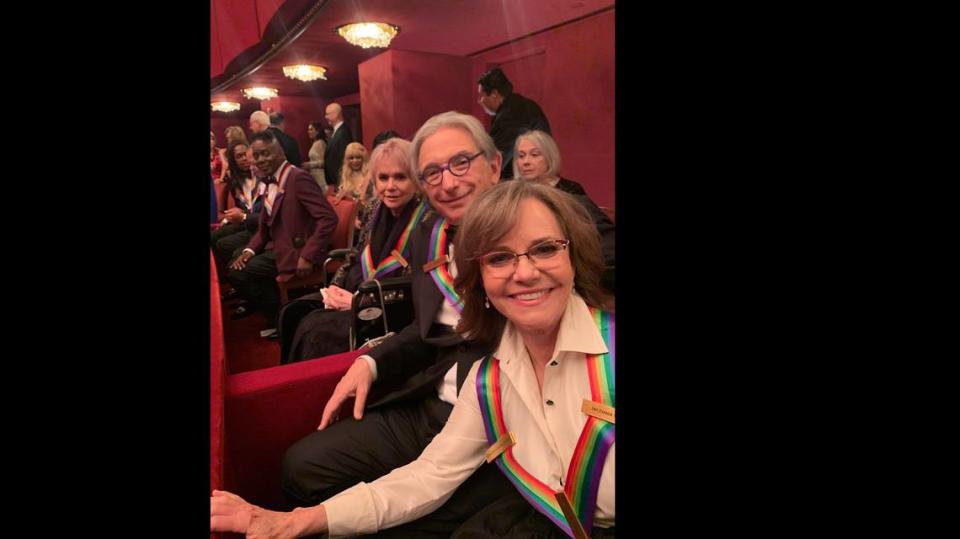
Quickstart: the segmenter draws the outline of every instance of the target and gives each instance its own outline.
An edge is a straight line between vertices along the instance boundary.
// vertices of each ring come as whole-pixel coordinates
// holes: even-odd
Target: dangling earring
[[[488,309],[490,308],[489,298],[485,295],[484,296],[484,300],[485,308]]]

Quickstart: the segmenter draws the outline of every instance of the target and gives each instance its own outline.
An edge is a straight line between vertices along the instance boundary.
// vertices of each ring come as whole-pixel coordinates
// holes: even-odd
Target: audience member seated
[[[293,362],[347,351],[350,325],[352,321],[351,309],[353,293],[362,281],[410,273],[410,239],[412,230],[426,216],[428,204],[421,200],[418,183],[410,161],[410,142],[399,138],[392,138],[374,149],[369,164],[376,200],[370,221],[361,234],[359,259],[351,265],[341,266],[331,284],[320,292],[325,308],[310,312],[299,321],[287,320],[287,308],[281,315],[281,332],[285,333],[288,327],[297,327],[292,337],[286,362]],[[313,300],[320,299],[312,294],[300,299]],[[289,337],[282,333],[281,338],[285,340]]]
[[[236,251],[241,249],[248,243],[258,226],[260,212],[263,206],[261,197],[266,190],[266,185],[261,182],[252,174],[248,144],[245,139],[232,141],[226,151],[229,172],[227,176],[227,191],[232,198],[233,206],[224,211],[224,217],[219,228],[211,232],[210,236],[218,268],[224,276],[227,262],[240,254]]]
[[[254,308],[260,309],[265,317],[266,327],[260,334],[271,338],[276,332],[276,317],[281,303],[277,280],[290,280],[294,275],[307,276],[326,260],[331,235],[336,228],[337,216],[324,194],[311,175],[287,161],[282,148],[272,133],[265,129],[251,137],[252,155],[267,187],[263,195],[263,210],[256,232],[241,253],[230,265],[228,280],[244,299],[248,300]],[[272,249],[265,248],[272,243]]]
[[[445,424],[473,362],[493,350],[485,344],[465,342],[455,331],[463,305],[452,283],[457,274],[452,241],[464,214],[476,197],[499,181],[501,157],[489,135],[475,117],[450,111],[430,118],[414,135],[410,152],[423,190],[436,214],[415,228],[411,242],[413,323],[357,359],[336,386],[323,411],[319,428],[291,446],[282,460],[281,488],[291,504],[305,506],[317,504],[360,481],[374,481],[394,468],[413,462]],[[494,467],[479,470],[433,516],[436,521],[411,523],[400,531],[400,537],[420,537],[435,525],[448,535],[452,528],[512,487]],[[346,398],[355,395],[352,416],[359,421],[336,421]],[[393,443],[382,443],[386,435]],[[374,389],[375,397],[367,398]]]
[[[211,530],[236,532],[258,537],[296,537],[325,533],[335,536],[376,533],[399,525],[397,532],[430,516],[468,488],[468,483],[493,461],[508,481],[499,496],[475,507],[468,519],[447,531],[437,527],[434,536],[467,537],[540,537],[559,539],[570,537],[615,538],[615,329],[614,314],[603,310],[599,285],[602,257],[593,224],[586,210],[567,193],[530,182],[506,182],[481,194],[463,219],[455,247],[455,262],[459,272],[454,285],[464,304],[457,332],[470,342],[484,343],[495,351],[474,362],[448,422],[417,459],[372,482],[361,483],[318,505],[279,513],[250,504],[232,493],[214,489],[211,499]],[[364,454],[366,447],[356,446],[355,453]],[[394,533],[397,537],[425,535]]]
[[[369,183],[367,156],[366,148],[360,142],[352,142],[346,146],[344,157],[344,163],[337,188],[336,199],[341,199],[347,196],[351,196],[361,204],[372,195],[372,187]]]
[[[589,197],[579,183],[559,176],[561,164],[560,152],[553,138],[547,133],[538,129],[525,132],[518,136],[514,149],[514,178],[555,187],[574,196],[589,212],[600,236],[604,262],[606,266],[615,266],[615,225],[609,218]]]

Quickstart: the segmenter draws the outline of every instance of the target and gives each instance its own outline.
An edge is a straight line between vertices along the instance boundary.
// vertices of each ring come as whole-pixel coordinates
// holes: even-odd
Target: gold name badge
[[[402,266],[402,267],[406,268],[410,265],[398,251],[394,249],[390,252]]]
[[[561,490],[555,494],[556,499],[574,535],[574,539],[589,539],[582,525],[577,517],[565,492]]]
[[[424,264],[422,268],[424,272],[428,272],[448,262],[449,256],[445,255]]]
[[[615,408],[604,404],[584,399],[582,404],[581,411],[587,415],[615,424]]]
[[[503,436],[487,449],[485,453],[485,458],[487,463],[491,462],[495,459],[509,447],[516,443],[516,439],[512,433],[513,432],[509,432]]]

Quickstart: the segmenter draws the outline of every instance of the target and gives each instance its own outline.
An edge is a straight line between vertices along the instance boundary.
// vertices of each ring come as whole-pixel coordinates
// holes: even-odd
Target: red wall
[[[477,79],[490,67],[501,64],[514,86],[514,90],[537,101],[547,116],[561,153],[563,176],[581,183],[595,203],[601,206],[614,206],[615,155],[614,50],[614,9],[498,48],[474,57],[469,87],[472,91],[470,112],[482,120],[488,128],[492,117],[486,115],[476,101]]]
[[[417,130],[430,116],[450,110],[470,112],[471,89],[468,83],[471,63],[468,58],[437,54],[397,50],[389,50],[359,65],[360,93],[362,105],[362,121],[365,146],[370,147],[375,136],[384,130],[393,129],[410,141]]]

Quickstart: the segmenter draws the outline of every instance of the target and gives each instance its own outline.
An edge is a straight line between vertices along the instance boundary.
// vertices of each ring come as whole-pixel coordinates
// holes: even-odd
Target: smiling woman
[[[467,340],[487,339],[496,343],[492,353],[472,365],[448,421],[415,461],[371,482],[362,482],[317,506],[281,513],[265,510],[231,493],[216,490],[211,499],[211,529],[246,533],[251,537],[295,537],[327,532],[332,536],[374,533],[434,512],[485,462],[495,462],[515,488],[480,506],[467,521],[459,525],[450,537],[502,537],[507,536],[555,538],[578,537],[606,538],[615,536],[615,321],[612,313],[601,310],[596,284],[602,267],[598,240],[588,214],[572,197],[553,188],[514,180],[483,191],[466,212],[456,239],[457,289],[466,302],[458,332]]]
[[[494,344],[499,339],[508,319],[518,326],[535,332],[553,329],[573,289],[590,305],[601,307],[607,303],[599,284],[603,265],[596,230],[588,213],[573,197],[556,189],[528,182],[512,181],[499,184],[478,200],[467,213],[458,238],[472,238],[455,247],[459,274],[456,283],[465,304],[458,330],[471,334],[473,339]],[[507,266],[499,266],[490,258],[499,253],[517,254]],[[543,244],[560,240],[568,242],[562,249],[544,251]]]

